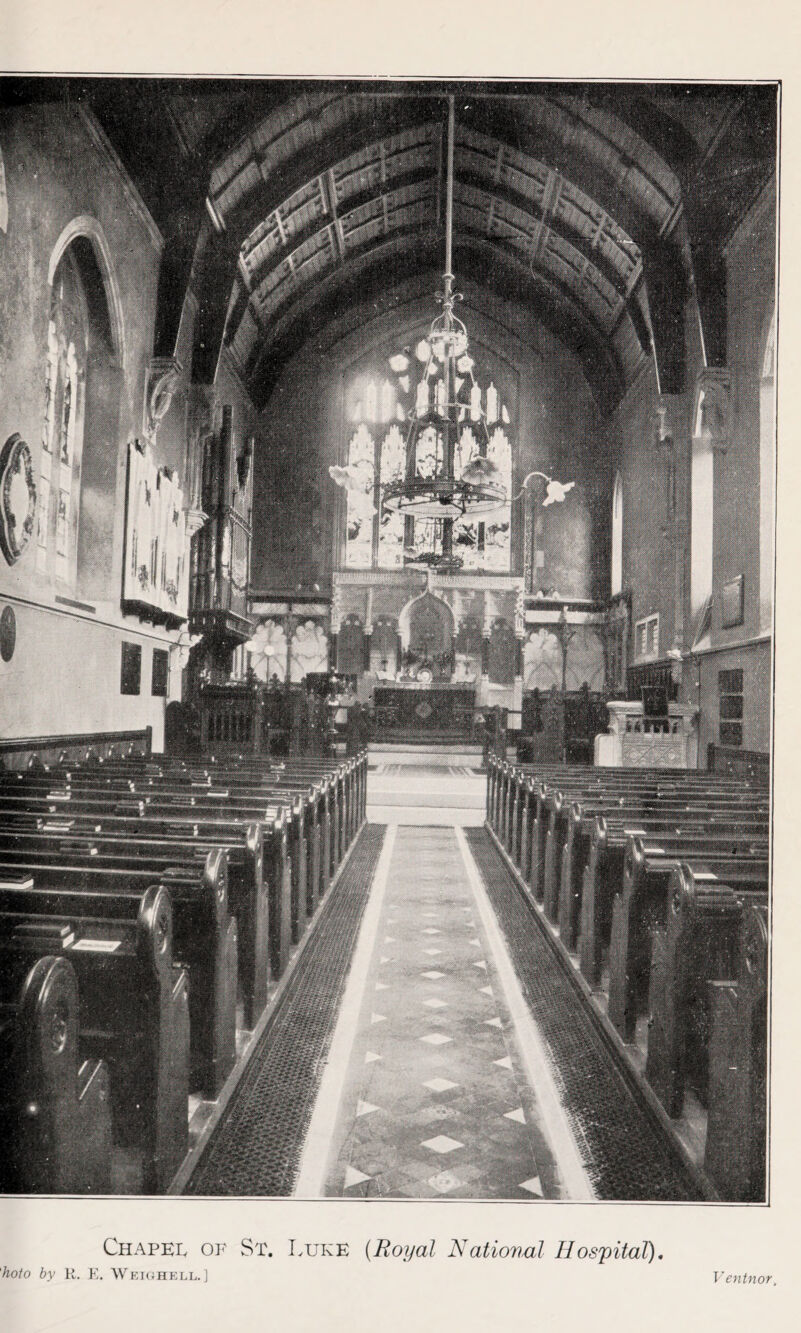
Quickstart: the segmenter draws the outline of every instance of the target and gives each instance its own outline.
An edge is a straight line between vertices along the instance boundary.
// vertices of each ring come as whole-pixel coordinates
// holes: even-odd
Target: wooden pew
[[[717,798],[675,793],[660,801],[656,811],[643,811],[634,798],[622,797],[622,804],[612,805],[599,800],[573,802],[567,815],[567,830],[560,858],[560,879],[558,891],[558,921],[561,938],[569,949],[575,949],[580,924],[585,867],[589,859],[596,817],[601,813],[606,821],[607,837],[614,829],[621,833],[645,831],[657,842],[662,832],[667,836],[707,830],[714,836],[742,836],[747,830],[755,836],[768,833],[768,814],[760,808],[739,807],[735,810]]]
[[[674,867],[670,877],[666,921],[654,934],[649,1002],[650,1020],[646,1076],[670,1116],[680,1116],[686,1087],[692,1087],[703,1105],[707,1104],[710,1019],[710,981],[735,980],[740,972],[741,941],[744,905],[748,901],[767,907],[768,882],[766,865],[761,879],[732,883],[728,873],[725,881],[713,873],[683,863]]]
[[[143,897],[155,880],[168,887],[172,906],[175,959],[189,972],[190,1064],[191,1087],[212,1098],[218,1094],[236,1060],[237,927],[227,908],[227,855],[221,847],[177,865],[134,846],[123,856],[92,855],[92,841],[77,837],[68,841],[41,835],[20,835],[16,847],[0,850],[0,876],[28,874],[34,883],[20,910],[41,910],[62,915],[73,912],[135,921]],[[11,901],[20,891],[0,888],[1,910],[16,910]]]
[[[102,1060],[83,1059],[79,1041],[79,994],[75,971],[65,958],[46,955],[34,962],[19,985],[16,968],[0,972],[0,1190],[5,1193],[96,1194],[110,1193],[112,1126],[108,1069]]]
[[[649,781],[639,784],[628,779],[622,786],[616,778],[595,792],[584,790],[579,799],[590,819],[594,813],[605,814],[610,822],[619,818],[634,821],[662,823],[666,821],[689,822],[699,818],[721,822],[752,822],[760,818],[766,823],[768,814],[761,800],[744,799],[741,793],[720,792],[707,785]],[[569,847],[571,828],[570,816],[576,793],[551,787],[546,791],[543,802],[548,819],[544,858],[542,864],[542,896],[547,917],[553,922],[557,920],[565,850]],[[580,883],[578,868],[575,879]]]
[[[291,853],[292,893],[292,940],[296,943],[303,931],[308,911],[317,904],[312,885],[319,881],[319,826],[310,829],[311,859],[306,824],[307,810],[311,810],[313,819],[319,794],[305,785],[302,790],[271,788],[233,792],[227,787],[170,783],[152,777],[118,784],[99,777],[93,786],[83,775],[80,782],[61,785],[51,782],[47,789],[26,787],[9,792],[0,791],[0,808],[23,808],[33,812],[57,814],[59,810],[99,816],[115,814],[157,818],[177,824],[184,817],[199,823],[211,818],[232,820],[240,824],[272,821],[279,806],[289,807],[288,841]]]
[[[215,803],[197,798],[168,797],[154,789],[148,796],[128,794],[118,801],[119,794],[80,789],[50,787],[38,796],[21,789],[8,796],[0,792],[0,810],[7,820],[36,817],[53,823],[68,822],[138,837],[151,835],[186,842],[201,838],[222,842],[227,841],[238,827],[235,837],[241,840],[241,827],[262,827],[263,857],[262,884],[258,878],[258,866],[250,859],[247,867],[254,872],[241,880],[242,897],[233,899],[242,908],[237,921],[245,940],[244,955],[262,967],[264,957],[262,943],[270,916],[269,946],[273,977],[279,977],[287,964],[292,941],[291,915],[292,885],[298,886],[298,872],[293,876],[289,840],[293,809],[278,803],[267,804],[269,793],[261,798],[258,805],[232,812],[224,799]],[[245,976],[242,987],[256,1014],[258,990],[255,978],[251,986]],[[263,884],[266,879],[269,901],[266,912]],[[254,810],[265,822],[253,818]],[[259,986],[267,984],[262,974]]]
[[[704,1168],[723,1197],[733,1201],[757,1201],[765,1199],[766,1171],[768,944],[768,905],[751,901],[744,910],[738,974],[736,980],[714,980],[709,983],[710,1020],[708,1113]]]
[[[109,1070],[114,1141],[139,1148],[143,1157],[143,1190],[156,1194],[165,1191],[187,1151],[189,1022],[186,972],[173,965],[171,905],[167,889],[154,885],[142,895],[136,920],[109,919],[95,916],[38,914],[24,911],[0,914],[0,966],[10,985],[19,985],[37,958],[53,954],[67,959],[76,972],[79,998],[79,1042],[88,1056],[105,1061]]]
[[[636,835],[636,828],[647,829],[642,820],[625,818],[613,824],[607,815],[595,816],[589,855],[583,872],[578,950],[581,973],[592,987],[598,984],[604,947],[611,938],[613,907],[616,894],[623,891],[626,853],[630,837]],[[724,835],[724,843],[716,849],[720,851],[742,844],[743,838],[747,838],[747,845],[757,851],[767,842],[767,826],[759,820],[752,831],[748,827],[738,826],[734,840]],[[700,848],[714,854],[716,848],[708,841],[712,834],[706,833]],[[652,841],[663,846],[662,833]]]
[[[627,1042],[633,1039],[638,1011],[643,1008],[648,989],[654,931],[662,927],[669,913],[671,876],[678,861],[701,865],[711,884],[719,875],[727,884],[747,889],[767,882],[767,840],[752,838],[747,831],[733,837],[716,836],[711,831],[692,831],[669,838],[660,832],[657,843],[649,836],[631,835],[626,845],[622,885],[613,902],[609,955],[609,1019]]]

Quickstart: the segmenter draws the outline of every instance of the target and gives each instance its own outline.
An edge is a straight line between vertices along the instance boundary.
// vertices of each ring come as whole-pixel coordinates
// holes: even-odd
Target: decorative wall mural
[[[284,627],[279,621],[268,619],[260,623],[251,639],[244,647],[250,656],[252,669],[258,678],[267,682],[275,675],[282,683],[286,675],[287,641]]]
[[[29,445],[16,433],[7,439],[0,454],[0,546],[8,564],[14,564],[22,556],[32,536],[36,506],[36,488]]]
[[[292,681],[300,681],[309,673],[326,672],[328,665],[328,641],[324,626],[310,619],[298,624],[295,629],[291,644],[290,671]]]

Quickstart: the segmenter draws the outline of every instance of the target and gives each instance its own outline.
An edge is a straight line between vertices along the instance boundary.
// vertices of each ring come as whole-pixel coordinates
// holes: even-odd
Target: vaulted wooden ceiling
[[[171,353],[188,284],[193,287],[200,308],[193,374],[209,379],[224,340],[258,404],[265,401],[284,363],[299,345],[371,293],[383,294],[416,272],[441,270],[444,259],[444,182],[446,94],[456,96],[454,263],[458,288],[460,277],[523,304],[575,351],[603,408],[612,408],[652,353],[663,392],[682,389],[685,297],[692,284],[698,297],[707,361],[719,365],[726,356],[724,245],[733,228],[776,168],[777,85],[473,84],[145,80],[51,81],[47,94],[90,103],[164,231],[166,243],[160,286],[157,353]],[[41,81],[21,82],[18,97],[41,96]]]

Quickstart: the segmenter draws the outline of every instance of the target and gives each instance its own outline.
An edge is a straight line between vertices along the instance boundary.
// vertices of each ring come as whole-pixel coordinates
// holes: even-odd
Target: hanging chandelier
[[[539,477],[547,484],[542,507],[563,501],[575,482],[560,483],[541,471],[528,472],[517,495],[510,495],[501,472],[490,456],[490,427],[465,325],[454,311],[463,296],[455,290],[453,268],[453,232],[455,103],[453,95],[448,98],[447,162],[445,208],[445,266],[442,289],[435,298],[442,308],[415,349],[416,359],[424,365],[409,413],[399,409],[400,418],[408,422],[404,445],[403,475],[381,486],[381,514],[399,514],[405,519],[404,564],[425,564],[442,572],[457,572],[464,562],[453,552],[455,523],[477,524],[476,540],[483,542],[483,522],[509,520],[509,506],[527,492],[530,481]],[[364,488],[358,465],[329,466],[330,477],[343,489],[361,496]],[[431,536],[434,549],[423,552],[414,548],[414,519],[434,521]],[[474,453],[457,471],[460,437],[467,423],[473,436]],[[412,354],[408,348],[389,363],[408,393],[411,381],[404,373]],[[375,515],[371,494],[365,498],[364,514]],[[501,420],[510,420],[503,407]]]
[[[476,383],[466,327],[455,313],[455,305],[463,298],[455,290],[452,262],[454,152],[455,122],[454,97],[449,100],[447,152],[445,261],[442,292],[435,297],[443,309],[434,320],[422,345],[428,353],[422,380],[428,387],[423,406],[419,399],[411,409],[406,444],[406,465],[404,478],[385,486],[382,497],[383,509],[409,518],[443,520],[442,553],[438,561],[455,562],[452,550],[453,521],[478,519],[504,505],[508,496],[497,468],[487,456],[489,437],[484,409],[471,424],[478,429],[478,454],[455,476],[455,460],[461,418],[465,415]],[[436,443],[434,472],[424,476],[418,470],[417,445],[422,433],[431,430],[435,433]]]

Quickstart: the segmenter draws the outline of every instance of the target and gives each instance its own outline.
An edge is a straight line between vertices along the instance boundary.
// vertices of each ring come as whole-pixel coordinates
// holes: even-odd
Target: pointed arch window
[[[57,266],[52,282],[45,374],[45,389],[37,528],[37,564],[41,571],[51,569],[61,582],[74,583],[77,542],[78,504],[83,438],[84,401],[89,339],[89,314],[83,283],[72,249],[68,248]]]
[[[432,410],[445,411],[445,387],[436,358],[429,358],[428,344],[423,340],[394,352],[385,363],[356,378],[347,390],[349,432],[346,461],[351,469],[351,483],[346,491],[344,561],[347,568],[397,568],[426,556],[442,541],[442,520],[404,518],[398,513],[381,513],[380,496],[385,485],[403,478],[411,467],[418,477],[431,477],[443,462],[443,437],[435,425],[421,426],[417,435],[414,460],[406,457],[411,417],[423,418]],[[473,359],[465,358],[456,382],[460,429],[455,452],[455,476],[483,451],[499,470],[508,497],[513,494],[512,419],[499,389],[491,381],[485,391],[477,379]],[[482,522],[461,520],[453,525],[453,547],[464,569],[509,572],[511,556],[511,505],[509,501]]]

